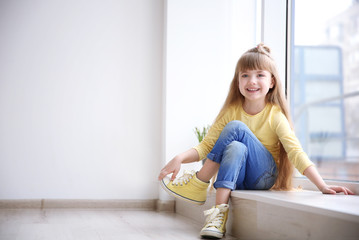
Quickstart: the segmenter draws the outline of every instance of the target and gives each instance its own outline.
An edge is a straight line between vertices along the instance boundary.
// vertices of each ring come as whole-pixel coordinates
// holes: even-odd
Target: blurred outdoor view
[[[323,178],[340,180],[359,181],[359,0],[295,0],[294,5],[293,23],[294,31],[294,44],[292,48],[292,66],[290,88],[290,98],[291,110],[295,126],[296,133],[309,157],[317,166]]]

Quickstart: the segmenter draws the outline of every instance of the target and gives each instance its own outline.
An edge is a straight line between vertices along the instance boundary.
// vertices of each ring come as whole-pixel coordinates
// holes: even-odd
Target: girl
[[[236,189],[245,190],[266,190],[270,189],[285,190],[290,190],[292,177],[293,165],[325,194],[333,194],[342,192],[346,194],[354,194],[348,188],[337,186],[330,186],[325,183],[308,157],[303,151],[301,146],[292,129],[287,105],[277,70],[269,48],[262,43],[242,55],[237,64],[234,77],[226,100],[214,123],[203,141],[197,146],[176,156],[162,169],[158,177],[165,190],[176,197],[198,204],[202,204],[206,201],[207,191],[210,179],[218,172],[216,181],[213,185],[216,189],[216,206],[204,213],[209,216],[200,234],[203,237],[222,238],[226,231],[225,226],[228,214],[228,204],[231,191]],[[182,177],[175,179],[182,163],[188,163],[204,159],[207,155],[207,159],[199,172],[185,172]],[[173,173],[171,179],[164,176]]]

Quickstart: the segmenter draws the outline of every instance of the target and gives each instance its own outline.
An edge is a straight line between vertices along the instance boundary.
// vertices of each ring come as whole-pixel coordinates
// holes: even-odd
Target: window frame
[[[278,48],[280,52],[279,57],[280,62],[284,62],[284,70],[279,69],[284,76],[283,81],[284,88],[287,98],[288,104],[290,104],[290,95],[291,85],[289,79],[291,78],[292,68],[292,54],[294,50],[294,12],[295,0],[262,0],[261,8],[262,18],[261,33],[263,34],[260,39],[270,46],[284,43],[284,47]],[[359,194],[359,181],[333,180],[325,179],[325,183],[332,185],[339,185],[344,186]],[[319,190],[310,181],[310,180],[303,176],[293,176],[293,186],[296,187],[299,185],[308,190]],[[278,28],[285,32],[285,38],[278,38],[277,31],[266,31],[266,29],[278,29]],[[285,9],[285,18],[284,23],[275,24],[283,20],[283,16],[278,13],[278,9]],[[277,43],[271,41],[271,39],[277,38]],[[279,19],[269,19],[274,17]],[[272,35],[276,34],[276,36]]]

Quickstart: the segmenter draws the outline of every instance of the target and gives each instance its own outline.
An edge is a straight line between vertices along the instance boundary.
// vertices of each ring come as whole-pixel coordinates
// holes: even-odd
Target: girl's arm
[[[167,174],[173,173],[171,179],[174,180],[178,173],[180,169],[182,163],[189,163],[198,161],[206,158],[207,154],[211,151],[218,138],[224,127],[227,123],[235,119],[237,108],[231,107],[227,109],[222,117],[216,120],[209,130],[207,134],[200,144],[195,147],[188,150],[178,155],[169,162],[166,165],[161,171],[158,177],[158,180],[162,180]]]
[[[351,195],[355,194],[352,191],[345,187],[340,186],[328,185],[326,184],[320,175],[315,167],[315,166],[312,165],[305,169],[304,174],[312,183],[316,185],[319,190],[324,194],[334,194],[342,192],[346,195],[350,194]]]
[[[196,150],[192,148],[180,154],[175,157],[169,162],[166,165],[161,171],[158,177],[158,180],[162,180],[165,176],[171,173],[173,173],[171,179],[172,180],[174,180],[180,169],[182,163],[189,163],[199,161],[199,156],[197,150]]]

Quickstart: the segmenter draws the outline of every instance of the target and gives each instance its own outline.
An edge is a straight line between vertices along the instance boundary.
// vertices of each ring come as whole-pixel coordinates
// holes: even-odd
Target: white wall
[[[160,166],[162,119],[161,113],[162,83],[163,0],[93,0],[87,1],[55,0],[51,1],[43,0],[1,0],[0,5],[0,199],[33,198],[90,199],[158,199],[157,174]]]

